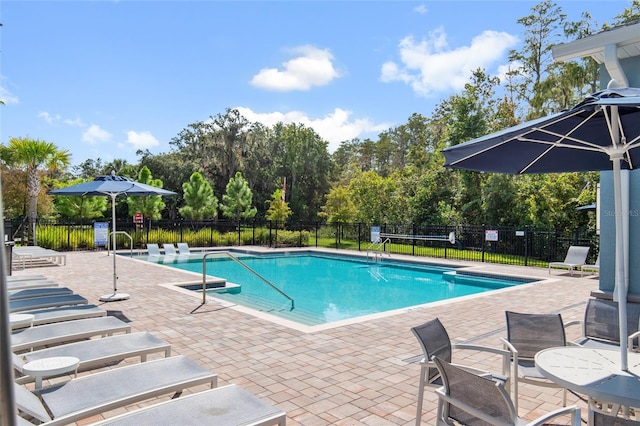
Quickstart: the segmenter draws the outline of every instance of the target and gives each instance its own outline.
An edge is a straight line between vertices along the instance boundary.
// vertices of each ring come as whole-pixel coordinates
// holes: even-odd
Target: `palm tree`
[[[24,170],[27,176],[27,193],[29,197],[29,213],[30,227],[33,237],[33,244],[37,245],[35,229],[37,214],[37,200],[40,190],[40,173],[42,169],[53,171],[67,167],[70,163],[71,155],[67,150],[60,150],[57,146],[52,143],[36,139],[22,138],[11,138],[7,147],[3,151],[3,157],[9,168],[16,168]]]

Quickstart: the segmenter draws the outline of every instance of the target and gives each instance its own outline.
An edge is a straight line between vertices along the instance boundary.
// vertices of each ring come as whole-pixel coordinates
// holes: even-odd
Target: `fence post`
[[[318,234],[319,224],[317,221],[315,224],[315,246],[317,249],[318,245]]]
[[[444,252],[444,257],[446,260],[447,256],[447,251],[449,244],[448,245],[445,241]],[[448,236],[448,225],[445,225],[444,228],[445,235]]]
[[[361,251],[361,227],[362,223],[359,222],[358,224],[357,241],[358,247],[358,251]]]
[[[416,242],[415,238],[414,238],[412,238],[412,255],[415,255],[415,246]],[[415,237],[416,233],[416,225],[414,222],[412,225],[412,236],[414,236]]]
[[[529,225],[525,225],[524,245],[524,258],[525,266],[528,266],[528,256],[529,236]]]
[[[485,237],[486,235],[486,226],[484,223],[482,226],[482,230],[481,237],[482,241],[481,260],[483,262],[485,262],[486,239]]]

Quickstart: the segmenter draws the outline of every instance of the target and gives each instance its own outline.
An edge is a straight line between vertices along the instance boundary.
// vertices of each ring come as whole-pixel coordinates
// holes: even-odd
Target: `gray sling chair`
[[[148,355],[163,352],[165,357],[169,357],[171,353],[171,347],[169,343],[146,332],[135,332],[137,333],[122,334],[114,336],[81,341],[52,347],[30,352],[26,352],[18,355],[13,354],[13,360],[16,383],[24,384],[35,380],[31,376],[25,375],[22,369],[25,363],[47,358],[67,356],[78,358],[79,362],[77,371],[83,371],[121,361],[129,358],[140,357],[141,362],[146,362]]]
[[[113,316],[108,316],[104,317],[90,318],[37,326],[16,331],[11,335],[12,352],[17,352],[34,349],[45,346],[68,343],[75,340],[85,339],[94,336],[105,336],[122,332],[129,333],[131,329],[131,325]]]
[[[10,292],[13,291],[26,289],[39,288],[54,288],[60,286],[57,282],[50,280],[31,280],[13,281],[7,283],[7,288]]]
[[[640,421],[632,419],[628,419],[620,417],[614,416],[595,410],[590,409],[589,414],[588,425],[591,426],[640,426]]]
[[[188,395],[120,415],[97,423],[92,426],[111,426],[150,425],[159,426],[190,425],[239,425],[266,426],[273,425],[286,426],[286,413],[262,400],[239,386],[233,384],[230,385]]]
[[[500,376],[468,367],[461,367],[468,370],[473,371],[479,374],[489,375],[505,382],[508,390],[509,379],[513,372],[509,371],[510,359],[511,353],[506,350],[478,345],[460,344],[452,344],[448,334],[439,319],[436,318],[418,326],[411,328],[411,330],[418,340],[423,351],[424,358],[420,361],[421,367],[418,394],[416,425],[421,425],[422,409],[425,386],[437,387],[442,385],[440,374],[434,363],[431,360],[435,355],[448,362],[452,361],[453,350],[465,350],[480,351],[495,354],[502,357],[502,375]]]
[[[21,385],[14,384],[16,405],[23,424],[25,419],[48,426],[69,424],[104,412],[168,394],[180,395],[184,389],[200,385],[208,385],[212,388],[217,387],[217,375],[200,366],[185,356],[175,356],[116,368],[72,379],[61,384],[48,387],[33,393]]]
[[[55,295],[42,297],[38,297],[14,300],[9,300],[9,312],[12,313],[30,310],[47,308],[52,307],[78,305],[87,304],[89,300],[77,294],[69,294],[67,295]]]
[[[509,395],[501,381],[496,381],[489,377],[480,376],[453,365],[435,356],[433,360],[442,377],[443,386],[436,390],[438,397],[438,402],[436,426],[451,425],[453,420],[462,425],[501,425],[535,426],[549,424],[550,419],[562,416],[571,416],[571,426],[581,426],[580,408],[576,406],[566,407],[553,411],[530,422],[518,417],[516,409]]]
[[[73,290],[66,287],[50,287],[44,288],[38,287],[36,288],[29,288],[14,290],[9,290],[9,300],[16,300],[33,298],[42,297],[62,295],[69,295],[74,293]]]
[[[563,406],[566,406],[566,389],[545,378],[536,368],[534,358],[536,353],[541,350],[553,347],[572,345],[579,346],[566,340],[565,327],[560,314],[531,314],[506,311],[507,339],[501,338],[504,345],[512,354],[512,360],[515,373],[513,379],[513,399],[517,411],[519,393],[518,384],[521,382],[539,386],[563,389]]]
[[[21,314],[28,314],[33,316],[33,320],[31,325],[35,326],[59,322],[69,321],[88,318],[103,317],[107,315],[107,311],[104,310],[95,305],[86,305],[65,306],[24,311],[18,312]]]

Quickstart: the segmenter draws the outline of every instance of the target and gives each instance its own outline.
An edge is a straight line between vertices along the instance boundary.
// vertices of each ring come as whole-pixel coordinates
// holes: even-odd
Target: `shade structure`
[[[134,196],[150,196],[175,195],[175,192],[137,182],[127,177],[117,176],[113,171],[111,175],[98,176],[92,181],[48,191],[49,195],[70,196],[108,196],[111,198],[112,212],[112,231],[113,269],[113,293],[105,295],[100,298],[101,301],[111,301],[124,300],[129,298],[128,293],[119,293],[117,289],[116,243],[116,213],[115,206],[117,196],[121,195]]]
[[[613,170],[613,179],[615,214],[615,279],[614,300],[618,301],[619,310],[621,369],[627,371],[627,338],[626,305],[628,288],[625,267],[622,216],[621,169],[634,169],[640,160],[640,88],[611,88],[594,93],[571,109],[522,124],[448,148],[442,151],[445,156],[445,167],[488,172],[519,174],[594,171]]]

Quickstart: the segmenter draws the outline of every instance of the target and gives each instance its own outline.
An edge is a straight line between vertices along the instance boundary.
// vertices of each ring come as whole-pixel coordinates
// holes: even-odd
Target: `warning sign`
[[[133,222],[136,224],[142,224],[143,222],[143,217],[142,213],[141,213],[137,212],[139,213],[135,213],[133,217]]]

